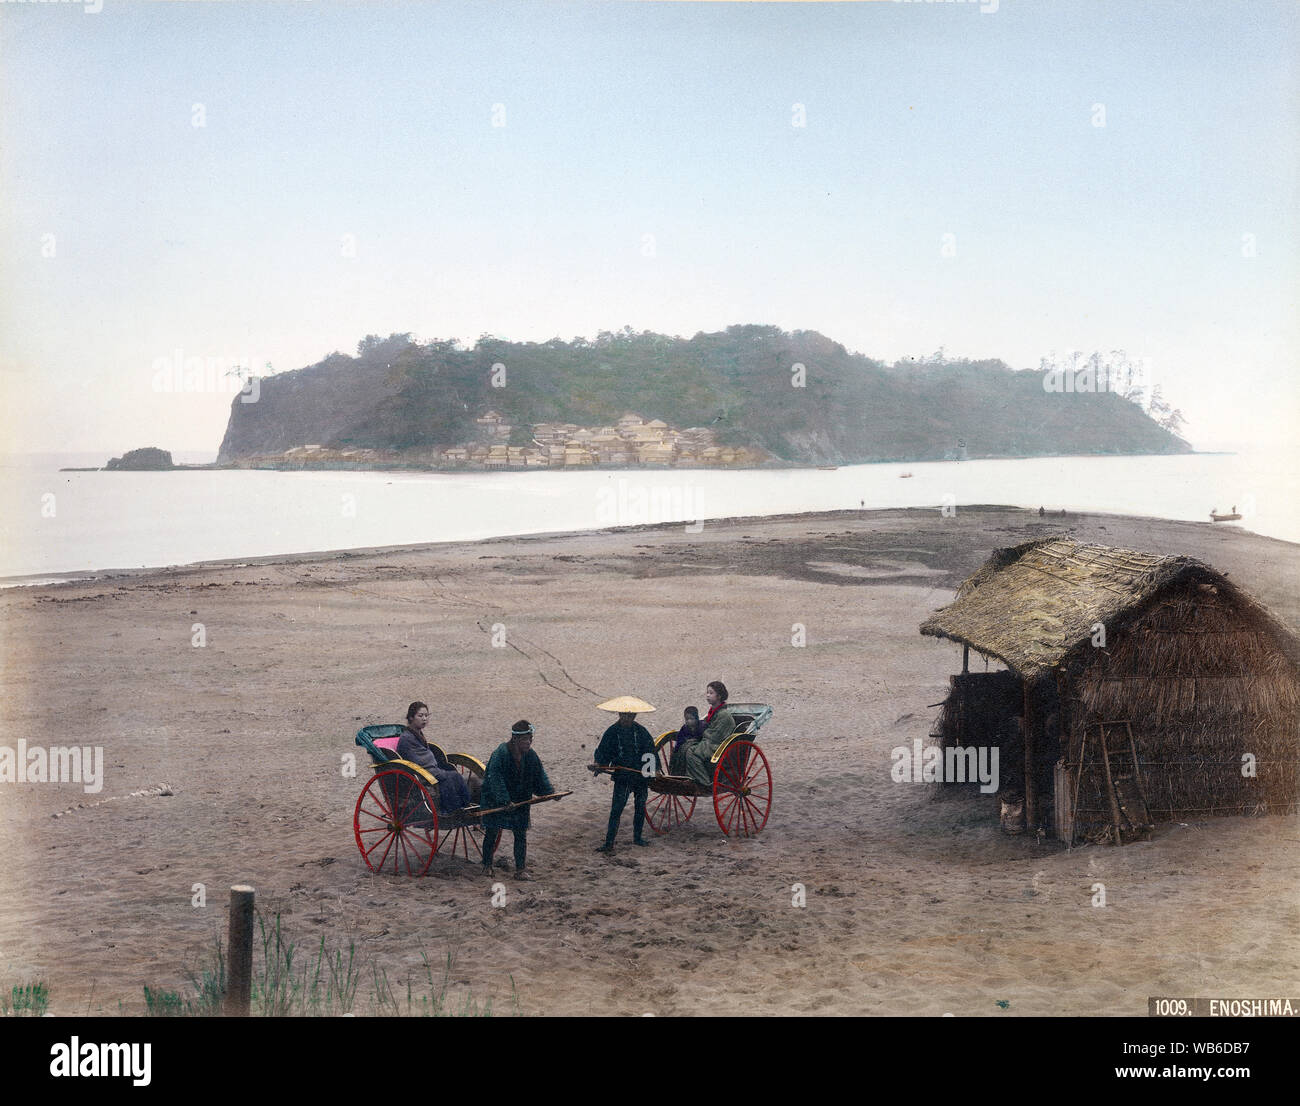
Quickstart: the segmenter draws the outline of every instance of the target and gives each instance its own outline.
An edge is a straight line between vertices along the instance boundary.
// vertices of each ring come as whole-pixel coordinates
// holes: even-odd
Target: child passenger
[[[699,740],[703,733],[703,727],[700,721],[698,710],[695,706],[687,706],[683,713],[683,724],[675,733],[672,738],[673,745],[670,758],[669,773],[673,775],[681,775],[685,773],[680,761],[681,749],[686,742]]]

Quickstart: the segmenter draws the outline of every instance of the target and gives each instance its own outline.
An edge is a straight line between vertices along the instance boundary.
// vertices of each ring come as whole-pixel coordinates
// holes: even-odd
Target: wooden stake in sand
[[[233,885],[231,889],[228,932],[228,947],[229,955],[227,989],[224,1004],[224,1015],[232,1017],[248,1017],[250,1012],[252,961],[253,924],[255,888],[244,885]]]

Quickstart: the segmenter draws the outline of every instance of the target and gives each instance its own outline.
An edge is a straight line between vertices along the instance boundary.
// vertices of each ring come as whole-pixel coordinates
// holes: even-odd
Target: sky
[[[373,334],[545,341],[630,327],[686,336],[746,322],[817,331],[886,362],[936,351],[1028,368],[1071,350],[1121,350],[1145,360],[1199,449],[1291,442],[1300,411],[1295,389],[1300,9],[1291,3],[1037,2],[935,3],[331,3],[88,2],[0,4],[0,327],[1,451],[120,451],[145,445],[216,454],[235,388],[224,367],[297,369]],[[208,368],[197,392],[168,391],[172,365],[199,357]]]

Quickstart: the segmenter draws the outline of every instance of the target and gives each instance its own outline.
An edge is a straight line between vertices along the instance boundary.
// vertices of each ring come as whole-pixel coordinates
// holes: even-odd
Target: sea
[[[1287,454],[1247,451],[1166,456],[1070,457],[851,465],[834,468],[609,470],[434,473],[187,470],[164,472],[63,472],[61,466],[104,463],[100,455],[11,455],[0,459],[0,587],[54,582],[86,573],[367,547],[448,542],[659,523],[681,523],[693,532],[720,518],[844,510],[916,507],[956,513],[974,504],[997,504],[1052,511],[1098,512],[1210,523],[1211,509],[1243,515],[1236,526],[1290,542],[1300,542],[1300,513],[1294,493],[1295,473]]]

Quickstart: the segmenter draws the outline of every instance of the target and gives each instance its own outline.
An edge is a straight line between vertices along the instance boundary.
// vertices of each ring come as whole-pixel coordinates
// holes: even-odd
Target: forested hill
[[[759,447],[781,461],[813,464],[942,459],[964,446],[969,458],[1069,454],[1187,453],[1188,444],[1153,421],[1139,406],[1113,393],[1048,393],[1039,370],[1013,371],[999,361],[882,364],[815,332],[747,325],[685,339],[626,330],[589,340],[514,343],[485,336],[468,351],[452,340],[414,344],[408,335],[364,339],[355,358],[335,352],[317,365],[260,379],[253,396],[236,396],[218,461],[225,464],[315,443],[336,450],[369,448],[415,457],[475,439],[477,417],[494,410],[515,427],[511,442],[523,445],[538,422],[608,427],[629,411],[679,428],[709,427],[720,445]]]

